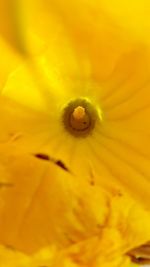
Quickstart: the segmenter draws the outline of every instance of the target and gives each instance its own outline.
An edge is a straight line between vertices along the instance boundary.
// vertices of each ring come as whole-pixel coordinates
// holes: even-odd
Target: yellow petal
[[[10,73],[20,64],[20,60],[17,56],[15,52],[14,52],[10,49],[8,44],[0,37],[0,54],[1,58],[0,63],[0,92],[1,92],[7,80]]]
[[[10,45],[10,46],[20,53],[23,54],[25,53],[25,45],[24,38],[22,33],[23,29],[21,27],[22,23],[21,14],[20,15],[21,10],[19,8],[19,1],[15,0],[13,1],[9,0],[5,1],[1,0],[0,3],[0,35],[6,39],[6,40]]]
[[[95,267],[99,266],[100,263],[106,266],[118,266],[119,262],[126,262],[127,257],[128,267],[131,263],[126,255],[130,250],[147,242],[150,240],[149,226],[150,218],[150,214],[134,201],[123,191],[117,191],[116,187],[112,191],[106,192],[100,187],[91,185],[85,182],[66,171],[62,170],[50,160],[45,160],[39,155],[29,155],[17,150],[17,147],[8,144],[0,145],[1,156],[0,157],[0,169],[3,179],[1,180],[0,233],[1,244],[6,247],[10,247],[18,251],[23,252],[27,256],[32,255],[30,260],[34,262],[40,261],[43,265],[45,261],[50,261],[51,253],[51,247],[57,248],[53,256],[53,262],[66,266],[69,261],[71,265],[76,264],[76,258],[80,262],[81,266],[88,266],[89,262],[93,262]],[[34,258],[33,253],[36,255],[47,247],[50,247],[46,254],[41,254]],[[19,257],[11,252],[11,257]],[[29,260],[26,256],[25,262]]]
[[[52,9],[44,2],[39,1],[36,6],[34,1],[30,3],[24,3],[28,23],[27,27],[38,37],[33,44],[36,48],[36,40],[40,40],[45,43],[45,50],[33,56],[37,72],[42,74],[46,83],[41,83],[41,75],[35,75],[33,79],[31,70],[23,67],[13,72],[5,85],[3,93],[15,101],[11,101],[6,98],[1,97],[1,125],[4,129],[1,133],[1,142],[12,139],[23,151],[46,153],[64,161],[66,166],[77,175],[88,181],[93,179],[96,184],[101,184],[107,188],[116,184],[126,189],[149,208],[149,189],[150,181],[149,152],[150,143],[149,136],[150,125],[149,120],[149,103],[150,99],[149,86],[150,63],[149,65],[150,51],[148,45],[142,43],[124,29],[121,23],[117,22],[114,17],[107,12],[103,6],[85,1],[68,2],[52,1]],[[67,131],[63,123],[63,110],[71,101],[80,98],[87,98],[95,108],[102,112],[102,116],[91,135],[86,138],[76,138]],[[43,87],[47,90],[47,94],[42,95]],[[86,12],[80,12],[79,5]],[[74,10],[73,14],[67,10]],[[33,12],[35,6],[35,14]],[[37,19],[41,16],[41,20]]]
[[[138,40],[149,42],[150,41],[148,32],[150,31],[150,23],[149,19],[150,9],[150,2],[147,0],[142,1],[138,0],[126,1],[124,0],[120,2],[119,0],[115,0],[111,1],[112,0],[106,0],[108,1],[101,0],[102,5],[105,10],[114,17],[116,21],[120,23],[123,27],[128,29],[133,35],[135,35]]]

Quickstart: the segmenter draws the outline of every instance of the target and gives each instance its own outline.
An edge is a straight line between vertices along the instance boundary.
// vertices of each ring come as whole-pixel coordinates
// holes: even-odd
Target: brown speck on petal
[[[50,160],[49,156],[45,154],[40,153],[36,153],[38,154],[35,154],[35,157],[39,158],[37,159],[46,160]]]

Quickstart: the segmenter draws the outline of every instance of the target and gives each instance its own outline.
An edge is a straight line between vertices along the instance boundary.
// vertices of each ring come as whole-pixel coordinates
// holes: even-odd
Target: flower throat
[[[92,105],[92,103],[87,100],[83,98],[79,99],[76,99],[68,103],[68,105],[64,108],[63,115],[63,123],[67,131],[71,134],[76,137],[85,137],[89,135],[94,129],[97,121],[99,117],[98,112],[94,105]]]

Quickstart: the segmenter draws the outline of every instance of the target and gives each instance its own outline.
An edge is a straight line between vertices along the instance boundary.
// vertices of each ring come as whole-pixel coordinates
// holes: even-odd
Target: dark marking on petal
[[[91,186],[95,186],[95,179],[92,167],[90,166],[89,170],[90,178],[89,183]]]
[[[40,153],[38,153],[34,155],[35,157],[42,160],[46,160],[49,161],[50,159],[50,157],[46,154]]]
[[[18,141],[21,137],[22,139],[23,134],[19,132],[17,133],[10,133],[9,135],[11,139],[12,142]]]
[[[69,171],[67,167],[65,165],[61,160],[57,160],[56,162],[55,160],[55,164],[62,168],[63,170],[68,171]]]
[[[43,153],[38,153],[33,155],[35,156],[35,157],[41,160],[51,161],[52,162],[61,168],[66,171],[70,171],[69,170],[63,162],[63,161],[52,158],[48,155]]]
[[[150,242],[146,242],[148,243],[141,245],[141,246],[136,248],[132,250],[128,253],[128,256],[130,256],[132,262],[136,262],[134,263],[141,265],[145,265],[150,264]]]
[[[0,183],[0,188],[3,187],[11,187],[15,185],[13,183],[1,182]]]
[[[90,183],[91,186],[95,186],[95,184],[94,180],[91,180]]]
[[[140,257],[136,258],[138,257],[131,256],[131,261],[135,263],[141,265],[139,266],[144,265],[150,264],[150,259],[148,259]]]
[[[6,244],[4,246],[6,247],[4,248],[14,251],[16,250],[12,245]]]

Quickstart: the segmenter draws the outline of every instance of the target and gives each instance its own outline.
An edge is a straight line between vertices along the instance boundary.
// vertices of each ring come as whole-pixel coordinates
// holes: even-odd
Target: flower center
[[[97,120],[99,116],[98,115],[97,109],[87,100],[85,99],[76,99],[73,101],[69,102],[69,104],[64,108],[63,115],[63,123],[66,129],[73,135],[77,137],[84,137],[90,134],[94,128]]]

